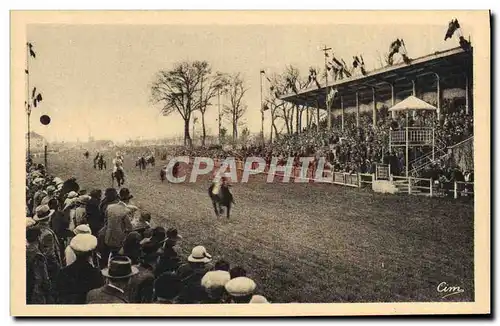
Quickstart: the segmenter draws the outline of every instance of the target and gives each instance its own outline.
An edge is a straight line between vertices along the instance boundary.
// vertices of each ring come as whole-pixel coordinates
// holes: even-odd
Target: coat
[[[51,281],[55,281],[60,270],[62,266],[61,247],[57,236],[54,231],[49,228],[47,222],[42,222],[44,223],[39,223],[41,233],[39,237],[39,247],[42,254],[46,257],[47,261],[49,277]]]
[[[131,212],[126,203],[120,202],[109,205],[106,209],[107,227],[106,226],[105,244],[109,247],[118,249],[122,247],[123,242],[126,236],[133,228],[129,216]]]
[[[99,204],[100,204],[99,200],[95,198],[91,198],[87,204],[86,209],[87,221],[92,231],[92,235],[97,235],[98,231],[103,227],[104,223],[104,217],[101,213],[99,208]]]
[[[118,304],[129,303],[127,293],[123,293],[116,289],[108,285],[105,285],[99,288],[95,289],[88,292],[86,300],[87,304],[100,304],[113,303]]]
[[[31,244],[26,247],[26,304],[47,304],[51,303],[51,283],[49,279],[47,266],[47,262],[44,256],[36,245]]]
[[[195,304],[203,302],[207,299],[206,291],[201,284],[201,280],[205,274],[214,267],[209,263],[206,264],[202,263],[188,263],[181,266],[178,270],[178,275],[181,279],[183,287],[179,296],[180,303],[185,304]]]
[[[147,265],[138,265],[137,267],[139,272],[131,278],[130,282],[129,291],[129,301],[132,303],[151,303],[153,300],[153,286],[155,278],[153,268]]]
[[[78,259],[70,265],[62,269],[58,278],[56,289],[58,296],[58,303],[63,304],[85,304],[88,292],[94,289],[99,288],[104,285],[104,280],[99,269],[92,266],[86,261],[81,259]]]

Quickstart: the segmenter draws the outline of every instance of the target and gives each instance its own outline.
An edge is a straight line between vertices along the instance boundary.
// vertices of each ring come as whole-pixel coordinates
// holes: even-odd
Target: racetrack
[[[159,178],[160,163],[141,172],[134,165],[135,157],[125,156],[126,185],[134,196],[133,203],[151,212],[155,224],[167,227],[175,226],[185,238],[181,244],[186,257],[194,245],[204,245],[215,259],[222,257],[233,265],[243,266],[258,285],[258,291],[274,302],[347,302],[474,301],[473,274],[473,204],[449,199],[375,194],[369,190],[323,184],[265,183],[263,177],[253,177],[248,184],[234,184],[232,189],[236,202],[230,221],[225,218],[216,219],[207,193],[209,178],[204,178],[196,183],[162,184]],[[92,169],[92,157],[86,160],[80,151],[49,155],[49,172],[64,179],[75,176],[83,189],[104,188],[111,186],[110,170],[100,171]],[[442,299],[436,288],[440,282],[462,287],[466,292]],[[108,167],[112,153],[107,153]]]

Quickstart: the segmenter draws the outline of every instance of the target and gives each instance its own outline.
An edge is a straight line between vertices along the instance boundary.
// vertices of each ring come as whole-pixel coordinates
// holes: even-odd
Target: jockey
[[[231,178],[230,174],[226,173],[227,174],[222,175],[220,179],[219,178],[215,178],[213,181],[214,186],[212,190],[213,195],[218,195],[222,186],[227,186],[229,182],[230,176]]]
[[[123,176],[125,174],[123,168],[123,155],[122,157],[118,151],[116,154],[116,156],[113,160],[113,172],[118,172],[116,171],[120,170],[123,172]]]

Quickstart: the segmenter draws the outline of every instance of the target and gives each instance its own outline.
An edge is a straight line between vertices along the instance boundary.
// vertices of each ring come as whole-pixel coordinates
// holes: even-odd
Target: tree
[[[240,136],[240,140],[242,144],[246,145],[250,137],[250,130],[246,126],[242,131]]]
[[[224,92],[224,90],[227,86],[229,82],[227,75],[220,72],[213,74],[210,65],[205,61],[200,62],[195,62],[194,64],[200,72],[200,86],[198,96],[199,96],[196,105],[197,109],[201,114],[202,136],[202,146],[205,146],[206,139],[206,135],[205,114],[208,107],[211,106],[211,100],[216,97],[219,93],[217,92]]]
[[[229,77],[229,83],[227,87],[227,94],[229,98],[229,104],[225,105],[223,110],[225,115],[229,116],[232,125],[233,133],[233,140],[236,140],[238,137],[238,125],[241,121],[241,119],[245,113],[247,109],[247,105],[245,105],[243,101],[243,97],[248,90],[245,86],[244,81],[240,73],[236,73]]]
[[[189,129],[190,120],[193,112],[199,108],[201,103],[199,99],[196,102],[196,92],[199,92],[205,65],[199,61],[194,62],[183,62],[175,64],[172,70],[160,70],[156,75],[151,88],[151,99],[154,105],[161,105],[160,111],[165,117],[176,112],[180,115],[184,122],[184,145],[192,145]]]

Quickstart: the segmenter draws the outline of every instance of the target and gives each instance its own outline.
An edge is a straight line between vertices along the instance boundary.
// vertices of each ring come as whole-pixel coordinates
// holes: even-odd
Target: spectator
[[[26,239],[26,304],[48,304],[53,303],[51,285],[49,278],[47,262],[45,257],[39,248],[38,240],[41,233],[39,228],[34,226],[36,222],[33,219],[27,218]]]
[[[264,296],[260,295],[253,295],[249,303],[254,304],[267,304],[269,303],[267,299]]]
[[[155,271],[158,255],[156,247],[151,243],[146,243],[142,248],[143,256],[138,266],[138,274],[132,277],[130,285],[130,302],[135,303],[151,303],[153,300],[153,285],[155,277]]]
[[[191,253],[188,258],[188,263],[185,264],[179,267],[178,274],[183,281],[183,289],[181,292],[179,299],[181,303],[189,304],[190,303],[199,303],[206,298],[205,291],[201,284],[201,280],[204,275],[214,267],[211,265],[212,257],[203,246],[197,246],[193,248]]]
[[[76,201],[76,205],[74,217],[74,226],[76,227],[82,224],[88,224],[86,211],[87,211],[86,207],[89,202],[91,198],[90,196],[86,195],[81,195]]]
[[[201,303],[225,303],[224,299],[225,290],[224,285],[230,281],[230,275],[228,271],[220,270],[216,270],[214,271],[210,271],[205,274],[201,280],[201,284],[204,289],[206,293],[206,298]]]
[[[145,231],[151,228],[151,215],[149,212],[143,211],[140,215],[139,219],[135,219],[132,221],[133,229],[133,230],[139,232],[141,235],[143,239]]]
[[[101,213],[99,209],[99,205],[101,200],[102,195],[102,191],[99,189],[95,189],[90,192],[90,199],[86,206],[86,214],[88,223],[91,229],[94,236],[97,236],[99,231],[104,225],[104,217]]]
[[[117,198],[116,194],[113,202],[108,205],[106,209],[106,215],[107,223],[105,235],[105,244],[108,248],[110,255],[114,255],[118,253],[118,252],[122,246],[126,236],[132,229],[130,218],[131,211],[123,201],[119,200],[116,203]]]
[[[238,277],[231,280],[225,284],[225,288],[230,297],[230,303],[249,303],[251,299],[256,288],[255,282],[249,278],[245,277]]]
[[[124,241],[123,246],[120,250],[118,254],[122,256],[128,256],[131,260],[133,265],[137,265],[141,256],[141,247],[140,243],[142,239],[140,234],[136,231],[128,233]]]
[[[65,261],[67,266],[71,265],[74,261],[75,262],[77,257],[76,254],[72,248],[71,243],[72,240],[70,240],[70,243],[66,248],[64,252]],[[91,234],[91,231],[88,225],[83,224],[78,226],[73,230],[73,232],[75,236],[79,234]],[[89,263],[93,266],[92,257],[89,258]]]
[[[127,287],[131,277],[139,272],[136,267],[132,265],[131,261],[128,257],[120,256],[115,256],[110,259],[109,265],[110,266],[102,270],[102,275],[108,279],[108,283],[100,288],[94,289],[88,292],[86,302],[90,304],[117,303],[121,304],[125,303],[129,303],[128,294],[128,288]]]
[[[177,273],[173,272],[166,272],[157,277],[154,283],[154,291],[155,303],[168,304],[174,304],[179,303],[178,298],[180,292],[182,288],[182,283]]]
[[[237,266],[230,269],[230,273],[231,279],[233,279],[239,277],[245,277],[247,274],[246,270],[243,268],[239,266]]]
[[[88,228],[88,233],[77,233],[70,243],[70,248],[75,256],[75,260],[62,270],[59,276],[57,284],[58,302],[62,304],[85,304],[87,295],[89,291],[99,288],[104,285],[104,281],[99,270],[91,264],[93,251],[97,245],[97,238],[90,234],[90,228]],[[77,227],[75,231],[79,229]]]

